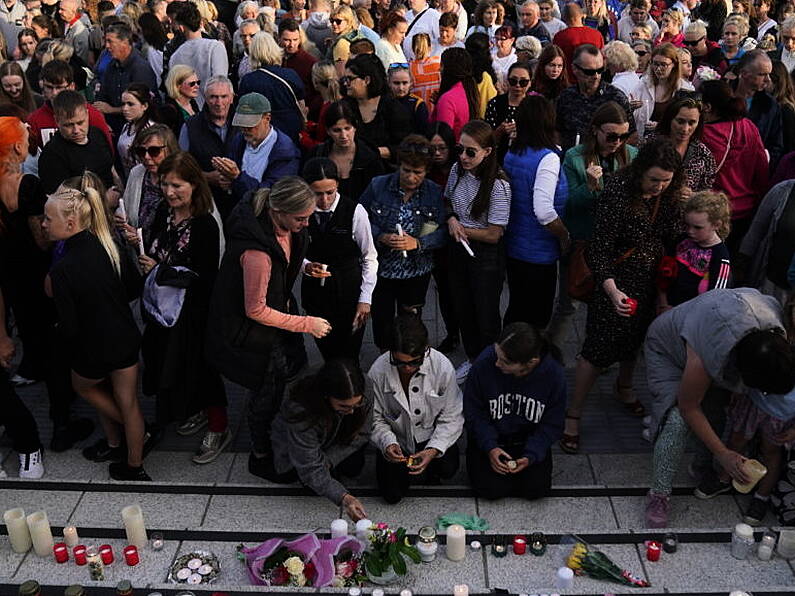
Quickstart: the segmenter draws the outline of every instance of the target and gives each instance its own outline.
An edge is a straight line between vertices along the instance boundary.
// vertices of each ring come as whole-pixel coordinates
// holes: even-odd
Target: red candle
[[[631,316],[635,315],[637,310],[638,304],[637,300],[632,298],[628,298],[624,301],[630,308],[629,316],[630,315]]]
[[[76,564],[81,566],[87,564],[86,547],[82,545],[78,545],[73,548],[73,552],[74,558]]]
[[[526,540],[524,536],[516,536],[513,541],[513,550],[515,555],[521,555],[525,554],[526,550]]]
[[[69,557],[68,549],[65,543],[61,543],[54,544],[53,549],[55,559],[57,563],[64,563],[68,561]]]
[[[651,541],[647,543],[647,559],[652,562],[658,561],[660,557],[661,551],[661,543],[656,541]]]
[[[113,550],[111,546],[107,544],[100,546],[99,551],[101,559],[103,564],[108,565],[112,564],[114,560],[114,555]]]
[[[125,561],[128,566],[136,566],[139,562],[139,556],[137,548],[135,545],[130,545],[124,548],[124,555]]]

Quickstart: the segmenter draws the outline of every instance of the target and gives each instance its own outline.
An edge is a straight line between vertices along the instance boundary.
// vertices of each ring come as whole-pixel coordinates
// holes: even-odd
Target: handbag
[[[596,288],[594,277],[586,258],[586,254],[588,247],[588,241],[581,240],[575,242],[569,261],[567,280],[567,292],[571,298],[587,303],[591,301]],[[612,262],[614,266],[619,264],[627,259],[636,251],[637,247],[632,247]],[[661,199],[658,195],[649,224],[655,223]]]
[[[179,319],[184,302],[187,288],[198,275],[190,269],[180,266],[161,266],[159,262],[149,273],[145,280],[142,298],[142,303],[145,313],[161,326],[168,328],[173,327]]]

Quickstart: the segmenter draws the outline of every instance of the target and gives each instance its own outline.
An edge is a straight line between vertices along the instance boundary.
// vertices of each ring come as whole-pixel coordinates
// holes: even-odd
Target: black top
[[[38,247],[33,236],[31,218],[42,215],[46,197],[42,191],[39,179],[32,175],[23,175],[18,190],[18,205],[15,211],[9,212],[4,203],[0,200],[0,258],[7,266],[0,277],[0,283],[4,286],[8,283],[17,284],[31,278],[41,281],[49,265],[48,253]]]
[[[88,133],[88,142],[82,146],[63,138],[57,131],[45,146],[39,159],[39,171],[42,176],[42,186],[45,193],[50,194],[56,191],[63,182],[69,178],[83,175],[84,171],[88,170],[96,174],[109,189],[113,184],[112,168],[113,164],[113,152],[104,133],[100,129],[91,126]]]
[[[357,135],[354,157],[348,178],[340,178],[339,183],[339,194],[357,202],[373,178],[385,174],[384,163],[376,149],[371,146]],[[332,147],[332,139],[328,139],[313,149],[310,157],[329,157]]]
[[[412,119],[406,109],[390,96],[382,95],[375,115],[371,122],[363,123],[357,100],[350,98],[343,99],[349,104],[360,123],[357,129],[357,135],[365,140],[375,148],[384,147],[389,147],[391,152],[391,161],[396,162],[397,158],[397,148],[403,139],[412,132]]]
[[[50,273],[54,298],[59,318],[58,326],[67,347],[63,352],[69,357],[71,368],[80,375],[89,378],[103,378],[112,371],[137,363],[140,335],[128,303],[128,298],[122,278],[115,272],[108,255],[97,237],[86,229],[68,239],[65,243],[66,254],[53,267]]]

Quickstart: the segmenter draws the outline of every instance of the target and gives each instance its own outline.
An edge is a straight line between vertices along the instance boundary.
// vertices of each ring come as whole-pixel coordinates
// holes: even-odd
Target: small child
[[[689,300],[709,290],[730,288],[731,272],[729,251],[723,241],[728,235],[730,227],[730,204],[725,194],[712,191],[695,192],[683,206],[686,233],[686,237],[677,244],[674,256],[665,258],[660,270],[659,310],[662,312]]]

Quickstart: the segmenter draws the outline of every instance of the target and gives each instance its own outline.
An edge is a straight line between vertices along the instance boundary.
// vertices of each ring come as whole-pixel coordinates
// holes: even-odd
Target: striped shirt
[[[508,181],[500,178],[495,180],[492,189],[488,210],[477,219],[471,218],[471,210],[480,185],[480,180],[468,171],[459,176],[460,163],[456,162],[452,167],[445,190],[445,196],[449,201],[460,222],[464,227],[476,229],[484,229],[491,225],[507,226],[510,212],[511,188]]]

